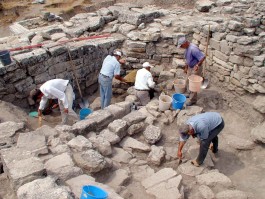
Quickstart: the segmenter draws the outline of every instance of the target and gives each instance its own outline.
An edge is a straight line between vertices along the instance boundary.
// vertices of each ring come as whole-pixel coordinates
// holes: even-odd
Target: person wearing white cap
[[[201,66],[204,60],[205,60],[205,56],[201,51],[196,45],[189,42],[185,37],[180,37],[177,44],[177,48],[184,48],[185,50],[185,57],[186,63],[184,71],[189,77],[191,74],[200,75],[202,70],[202,68]],[[190,92],[189,97],[190,98],[188,102],[185,104],[189,106],[195,104],[197,101],[197,93],[195,92]]]
[[[150,89],[154,88],[155,84],[155,83],[153,80],[152,73],[151,75],[150,69],[154,67],[148,62],[146,62],[142,64],[143,68],[137,71],[136,77],[135,80],[135,84],[136,96],[140,101],[141,105],[144,106],[151,100],[150,97],[149,93]]]
[[[113,77],[123,82],[126,82],[126,80],[120,76],[120,65],[125,63],[125,60],[121,60],[122,52],[118,50],[114,50],[113,55],[109,55],[104,59],[100,73],[98,79],[98,81],[100,85],[101,108],[102,109],[110,105],[111,100],[112,96],[112,83]]]

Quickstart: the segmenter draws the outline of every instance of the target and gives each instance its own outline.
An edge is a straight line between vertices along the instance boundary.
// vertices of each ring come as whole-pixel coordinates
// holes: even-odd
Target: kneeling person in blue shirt
[[[197,166],[201,165],[206,157],[209,147],[212,141],[213,145],[212,152],[217,154],[218,148],[218,135],[222,130],[224,127],[224,123],[223,119],[219,113],[215,112],[207,112],[205,113],[199,114],[194,116],[187,120],[186,124],[182,124],[179,129],[180,136],[180,140],[178,150],[178,156],[181,160],[182,156],[182,150],[186,142],[191,135],[193,138],[197,137],[200,142],[200,145],[199,154],[196,160],[193,160],[191,163],[196,166]]]

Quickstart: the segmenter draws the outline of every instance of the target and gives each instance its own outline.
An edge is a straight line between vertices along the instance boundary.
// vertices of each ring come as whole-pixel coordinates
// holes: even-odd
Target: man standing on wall
[[[126,80],[120,76],[120,65],[125,63],[125,60],[121,60],[122,52],[118,50],[113,51],[113,55],[109,55],[104,59],[102,67],[99,74],[98,81],[100,85],[101,108],[102,109],[110,105],[111,100],[112,96],[112,83],[113,77],[123,82],[126,82]]]
[[[153,80],[152,74],[150,73],[150,69],[154,67],[148,62],[146,62],[142,64],[143,68],[137,71],[135,82],[136,97],[140,100],[141,105],[144,106],[151,100],[150,95],[150,89],[154,88],[155,84],[155,83]]]
[[[179,38],[177,46],[179,48],[184,48],[185,50],[185,59],[186,63],[184,71],[189,76],[193,74],[201,76],[202,68],[202,64],[205,59],[205,56],[201,51],[196,45],[189,42],[185,37],[180,37],[182,38]],[[188,106],[190,106],[196,103],[197,101],[197,92],[190,92],[189,97],[189,99],[186,104]]]
[[[194,116],[187,120],[187,122],[179,127],[180,139],[178,150],[178,156],[181,160],[182,158],[182,150],[186,142],[191,135],[194,139],[195,137],[197,138],[200,145],[199,154],[196,160],[193,160],[191,163],[196,166],[200,166],[202,164],[206,157],[211,142],[213,143],[212,152],[217,154],[218,150],[218,135],[222,130],[224,127],[224,123],[223,119],[219,113],[215,112],[207,112],[205,113],[199,114]]]
[[[42,115],[42,111],[45,107],[47,103],[48,99],[58,99],[60,109],[62,117],[62,124],[67,124],[68,118],[68,116],[73,116],[74,120],[78,120],[78,117],[76,113],[72,109],[74,97],[75,96],[71,85],[68,80],[60,79],[53,79],[44,83],[40,88],[35,90],[34,94],[32,95],[32,99],[37,103],[39,99],[40,101],[39,103],[38,114],[40,118]]]

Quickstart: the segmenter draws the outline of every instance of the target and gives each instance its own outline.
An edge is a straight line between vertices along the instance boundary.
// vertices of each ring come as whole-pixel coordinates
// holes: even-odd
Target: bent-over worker
[[[68,80],[60,79],[53,79],[44,83],[37,91],[32,97],[32,98],[35,102],[39,99],[41,99],[39,104],[38,113],[39,116],[42,116],[42,109],[43,111],[48,100],[49,99],[58,99],[60,109],[62,117],[62,124],[66,124],[68,120],[68,116],[72,116],[75,120],[79,120],[77,114],[73,111],[72,106],[73,106],[74,94],[73,89],[71,85]]]
[[[148,62],[146,62],[142,64],[143,68],[137,71],[135,82],[136,97],[140,100],[141,105],[144,106],[151,100],[149,92],[150,92],[150,89],[153,89],[155,85],[155,83],[153,80],[153,79],[152,75],[150,71],[153,66]]]
[[[211,142],[213,143],[212,152],[217,154],[218,150],[218,135],[222,130],[224,127],[224,123],[223,119],[219,113],[215,112],[207,112],[205,113],[199,114],[194,116],[187,120],[186,124],[182,124],[179,129],[180,136],[180,140],[178,150],[178,156],[181,160],[182,156],[182,150],[186,142],[191,135],[193,138],[197,137],[200,144],[199,154],[196,160],[193,160],[192,163],[193,165],[197,166],[201,165],[206,157]]]
[[[205,56],[201,51],[196,45],[189,42],[185,37],[181,37],[178,41],[177,48],[184,48],[185,50],[185,59],[186,63],[184,71],[189,76],[193,74],[201,76],[202,68],[201,66],[204,60],[205,60]],[[189,99],[186,104],[188,106],[190,106],[196,103],[197,101],[197,92],[190,92],[189,97]]]
[[[102,67],[99,74],[98,81],[100,85],[100,91],[101,105],[101,109],[103,109],[108,106],[109,106],[111,101],[112,95],[112,83],[113,77],[123,82],[126,82],[126,80],[120,76],[120,66],[125,63],[125,60],[121,60],[122,52],[118,50],[113,51],[113,55],[109,55],[104,59]]]

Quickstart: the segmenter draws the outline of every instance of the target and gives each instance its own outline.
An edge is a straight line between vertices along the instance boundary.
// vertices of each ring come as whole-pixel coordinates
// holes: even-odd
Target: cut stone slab
[[[93,147],[92,143],[87,139],[83,136],[80,135],[74,138],[66,144],[75,152],[82,151],[89,149],[92,149]]]
[[[187,162],[182,164],[178,166],[178,171],[182,174],[184,174],[190,176],[195,176],[199,175],[203,172],[204,168],[202,167],[196,167],[190,163],[192,162],[190,161]]]
[[[34,132],[31,132],[27,133],[20,133],[17,142],[17,147],[22,149],[23,150],[27,150],[37,155],[42,154],[46,154],[48,153],[48,149],[46,143],[46,139],[44,135],[42,135],[34,134]]]
[[[4,140],[2,139],[7,138],[13,137],[16,133],[17,132],[23,129],[24,127],[24,123],[17,123],[12,121],[8,121],[6,122],[0,123],[0,140]]]
[[[244,139],[238,137],[231,134],[224,136],[228,144],[232,147],[238,150],[250,150],[254,148],[255,146],[254,142],[252,141],[251,141]]]
[[[38,128],[34,131],[33,132],[34,134],[43,135],[47,138],[51,136],[55,137],[59,135],[59,132],[55,129],[49,126],[45,125],[41,126],[40,128]]]
[[[209,173],[203,174],[196,176],[196,178],[197,182],[201,185],[206,185],[210,187],[213,187],[219,185],[226,187],[231,187],[232,183],[232,182],[228,177],[221,173],[217,172],[211,172]]]
[[[149,188],[145,191],[151,195],[153,195],[157,198],[155,199],[164,199],[166,195],[166,198],[169,199],[182,199],[183,197],[181,193],[180,192],[182,177],[180,174],[179,176],[172,178],[164,182],[159,183],[159,184]]]
[[[80,175],[80,176],[70,179],[67,182],[66,180],[66,185],[68,185],[69,186],[71,190],[74,194],[76,198],[80,198],[82,191],[82,187],[87,184],[97,186],[101,188],[107,192],[108,194],[108,199],[124,199],[119,195],[110,187],[106,185],[99,183],[95,182],[95,179],[90,176],[86,175]]]
[[[90,114],[85,118],[88,119],[93,119],[91,120],[96,121],[96,131],[99,131],[106,127],[109,123],[113,121],[114,119],[113,115],[107,110],[100,110],[96,111]]]
[[[117,169],[119,170],[114,171],[105,184],[106,184],[115,189],[126,184],[131,178],[130,174],[127,170],[121,169]]]
[[[31,152],[29,151],[28,151],[15,147],[12,148],[2,149],[0,155],[1,155],[1,159],[3,163],[4,167],[4,171],[5,169],[5,165],[7,165],[14,161],[19,161],[25,159],[27,159],[33,156]],[[7,172],[6,170],[5,172]]]
[[[125,102],[121,102],[114,104],[121,107],[125,109],[125,113],[126,115],[130,113],[131,109],[131,105],[133,105],[129,102],[123,101]]]
[[[94,137],[90,137],[89,139],[97,149],[103,156],[107,156],[112,154],[112,150],[110,142],[104,139],[104,138],[100,136],[96,136]]]
[[[12,186],[14,190],[16,190],[21,186],[26,183],[30,182],[36,179],[43,177],[45,173],[45,169],[43,164],[41,160],[38,158],[34,157],[30,157],[30,158],[12,162],[7,165],[7,174]]]
[[[148,162],[152,164],[157,165],[159,166],[164,159],[165,157],[165,152],[163,146],[158,146],[160,147],[153,145],[151,147],[151,151],[148,156],[147,159]]]
[[[22,186],[18,189],[17,194],[18,199],[36,199],[34,198],[43,199],[53,198],[68,199],[74,199],[72,196],[69,188],[65,186],[58,186],[55,182],[56,179],[49,176],[43,179],[37,179]]]
[[[126,121],[121,119],[117,119],[119,120],[114,120],[113,122],[108,125],[108,129],[115,134],[121,139],[126,136],[127,132],[127,130],[128,126]]]
[[[113,104],[114,105],[111,105],[105,108],[104,110],[106,110],[110,112],[114,117],[114,119],[119,119],[125,116],[126,114],[126,113],[125,109],[117,105]]]
[[[142,165],[135,167],[131,168],[132,174],[135,179],[139,181],[143,181],[144,179],[148,178],[154,174],[155,173],[154,168],[153,170],[150,166],[146,165]]]
[[[93,119],[86,119],[79,121],[74,124],[72,128],[76,133],[77,131],[77,134],[81,134],[84,135],[92,131],[95,131],[96,130],[97,122]]]
[[[216,199],[246,199],[248,198],[247,193],[246,195],[243,191],[235,190],[227,190],[220,192],[216,194]]]
[[[126,164],[130,162],[130,161],[133,157],[134,156],[123,149],[121,148],[114,147],[113,150],[113,155],[111,159],[117,162],[122,163],[126,163]]]
[[[79,153],[77,153],[73,154],[73,157],[77,165],[81,168],[89,172],[94,173],[98,172],[107,167],[107,163],[104,157],[98,152],[94,150],[90,149],[89,150]]]
[[[150,144],[154,144],[161,139],[162,135],[161,129],[158,127],[151,125],[149,125],[145,130],[143,133],[144,136],[146,141]]]
[[[148,178],[144,179],[141,183],[145,188],[146,189],[148,189],[152,187],[168,180],[176,176],[177,174],[178,173],[171,168],[165,168],[158,171],[158,172]]]
[[[120,140],[121,140],[119,136],[112,132],[108,129],[103,129],[105,130],[101,131],[99,135],[109,142],[110,142],[111,145],[113,145],[120,142]]]
[[[71,156],[67,153],[63,153],[63,154],[56,156],[52,158],[45,163],[45,167],[48,175],[54,175],[57,177],[59,177],[59,179],[64,181],[69,179],[80,175],[84,173],[82,171],[80,168],[76,167],[74,167],[74,163],[72,160]]]
[[[214,193],[213,192],[209,187],[205,185],[201,185],[199,188],[199,191],[203,199],[214,199],[215,197]]]
[[[147,152],[151,150],[150,146],[141,142],[140,142],[137,140],[133,138],[129,137],[125,137],[119,144],[121,144],[119,145],[125,149],[130,149],[142,151],[146,151]]]
[[[144,119],[145,121],[146,116],[141,113],[142,112],[136,111],[134,111],[130,113],[124,117],[122,119],[126,121],[128,125],[129,126],[130,126],[137,123],[142,122]]]
[[[257,126],[253,129],[252,129],[251,133],[251,137],[254,142],[261,143],[265,143],[265,135],[264,131],[265,127],[265,122],[263,122],[263,123]]]

